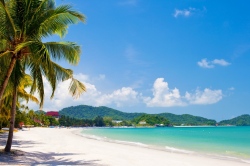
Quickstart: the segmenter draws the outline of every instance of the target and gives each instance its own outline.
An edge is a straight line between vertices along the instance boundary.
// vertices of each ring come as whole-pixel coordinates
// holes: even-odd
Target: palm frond
[[[85,20],[85,16],[75,11],[70,10],[71,8],[71,6],[67,5],[63,5],[58,7],[53,10],[48,10],[45,14],[43,18],[39,18],[43,21],[40,24],[39,30],[39,34],[44,37],[54,34],[58,34],[61,38],[62,37],[64,36],[69,24],[74,24],[80,21],[84,22]]]
[[[80,56],[81,52],[80,46],[73,42],[48,42],[43,44],[45,45],[45,46],[48,51],[55,60],[59,60],[63,58],[67,60],[69,63],[74,65],[78,64],[79,60],[80,60]]]
[[[19,88],[18,91],[18,97],[26,100],[27,103],[29,100],[30,100],[38,104],[39,104],[39,100],[34,96],[28,93],[23,89]]]
[[[86,88],[85,85],[76,79],[72,78],[69,88],[69,91],[74,98],[78,98],[83,92],[86,92]]]
[[[40,67],[35,64],[30,64],[29,68],[30,70],[30,75],[32,76],[33,80],[33,84],[31,85],[30,94],[34,94],[37,90],[38,92],[38,93],[40,100],[40,107],[42,108],[44,101],[44,87],[42,73],[40,69]]]
[[[4,10],[4,15],[0,17],[5,17],[6,24],[7,22],[10,27],[7,28],[11,31],[11,34],[14,34],[15,37],[16,33],[16,30],[14,21],[11,16],[8,8],[3,2],[4,1],[0,1],[0,7],[3,12]]]
[[[8,54],[12,53],[12,51],[7,50],[5,51],[0,54],[0,58],[6,55],[10,55]]]

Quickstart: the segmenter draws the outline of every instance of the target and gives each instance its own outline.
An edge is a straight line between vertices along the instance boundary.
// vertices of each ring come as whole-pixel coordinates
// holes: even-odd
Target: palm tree
[[[7,142],[6,146],[5,151],[9,152],[10,151],[9,146],[10,145],[12,144],[13,130],[14,130],[16,107],[21,107],[20,103],[18,100],[22,99],[27,101],[30,100],[35,101],[33,102],[39,103],[38,99],[25,91],[25,88],[32,85],[32,79],[29,75],[25,75],[21,77],[20,82],[18,87],[14,87],[18,84],[11,82],[9,82],[8,86],[6,89],[3,100],[3,104],[0,109],[4,111],[1,112],[1,114],[7,116],[6,118],[10,119],[9,129],[9,133]]]
[[[1,0],[0,3],[0,51],[0,57],[6,59],[4,60],[10,64],[6,68],[5,77],[1,80],[2,84],[0,88],[0,101],[2,101],[3,96],[11,75],[13,78],[12,83],[13,83],[11,116],[10,127],[10,131],[5,151],[10,151],[13,134],[14,122],[17,98],[17,87],[20,85],[21,73],[27,69],[29,69],[30,73],[33,78],[33,83],[31,87],[31,94],[38,90],[40,99],[40,106],[42,106],[44,97],[43,80],[43,76],[49,81],[52,88],[52,93],[51,97],[53,97],[57,82],[71,79],[72,81],[69,89],[73,96],[79,96],[85,89],[84,85],[73,77],[73,73],[70,69],[65,69],[53,62],[53,60],[59,60],[63,58],[71,64],[75,65],[79,62],[80,56],[80,47],[76,44],[72,42],[43,42],[43,38],[56,34],[62,37],[65,35],[69,24],[76,23],[79,21],[84,21],[84,16],[76,11],[71,10],[71,6],[63,5],[55,8],[54,0]]]
[[[62,37],[66,34],[68,25],[76,23],[80,21],[84,22],[85,19],[83,15],[78,12],[71,10],[71,6],[67,5],[56,7],[55,6],[54,0],[0,0],[0,57],[7,57],[9,65],[8,66],[0,87],[0,102],[2,98],[6,87],[17,60],[25,60],[23,63],[33,71],[33,78],[39,77],[34,81],[33,92],[36,84],[42,85],[42,76],[38,73],[42,73],[48,76],[47,78],[51,85],[54,92],[56,85],[56,80],[53,76],[57,75],[50,69],[53,69],[53,63],[50,58],[57,60],[64,59],[75,66],[79,61],[80,57],[80,47],[76,44],[72,42],[43,42],[43,39],[49,36],[56,34]],[[42,69],[36,66],[41,61],[45,62]],[[40,94],[43,104],[43,89],[41,89]],[[73,79],[74,85],[79,83]]]

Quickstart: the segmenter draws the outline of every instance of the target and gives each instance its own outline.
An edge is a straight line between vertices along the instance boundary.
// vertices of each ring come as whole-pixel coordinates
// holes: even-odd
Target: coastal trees
[[[144,114],[144,115],[138,117],[134,119],[133,120],[134,123],[138,125],[144,125],[149,126],[147,125],[153,126],[157,124],[163,124],[164,126],[168,126],[170,124],[169,120],[163,117],[155,115]],[[140,122],[145,122],[145,124],[140,124]]]
[[[72,126],[81,127],[79,126],[84,127],[89,127],[93,126],[93,120],[87,119],[78,119],[62,115],[61,114],[59,121],[59,125],[61,126],[65,126],[67,127]]]
[[[105,126],[114,126],[113,121],[112,123],[112,118],[110,117],[103,117],[103,119]]]
[[[4,76],[1,80],[0,93],[0,106],[7,86],[12,76],[12,103],[10,127],[10,132],[5,151],[10,151],[11,144],[9,140],[12,140],[16,107],[17,95],[17,88],[20,84],[20,80],[23,76],[23,73],[28,70],[33,79],[33,82],[31,86],[31,94],[37,91],[40,98],[40,107],[42,107],[44,99],[44,85],[43,81],[46,77],[52,88],[52,92],[51,97],[53,97],[56,88],[57,82],[71,79],[71,82],[69,90],[73,96],[78,96],[86,90],[83,84],[77,80],[73,78],[73,74],[72,70],[63,68],[53,61],[63,59],[74,65],[78,64],[80,57],[80,48],[76,43],[70,42],[43,42],[45,38],[56,34],[62,37],[66,34],[67,30],[69,24],[73,24],[79,21],[84,21],[84,16],[78,12],[72,10],[70,5],[64,5],[56,7],[54,0],[0,0],[0,58],[6,62],[6,69],[3,70]]]
[[[105,124],[103,118],[101,116],[97,116],[94,120],[94,122],[95,126],[100,127],[105,126]]]
[[[224,120],[219,122],[219,125],[229,125],[244,126],[250,126],[250,115],[246,114],[242,115],[228,120]]]

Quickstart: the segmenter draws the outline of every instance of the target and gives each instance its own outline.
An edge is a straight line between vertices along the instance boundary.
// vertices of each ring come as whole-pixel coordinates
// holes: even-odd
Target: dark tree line
[[[80,127],[89,127],[93,126],[94,122],[93,120],[83,119],[72,118],[67,116],[61,115],[63,116],[60,116],[59,122],[60,126],[64,126],[69,127],[69,126]]]

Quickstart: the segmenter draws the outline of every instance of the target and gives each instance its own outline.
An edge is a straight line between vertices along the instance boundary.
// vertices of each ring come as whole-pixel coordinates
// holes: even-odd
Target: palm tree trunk
[[[0,126],[0,130],[2,130],[3,119],[1,119]]]
[[[17,86],[14,86],[13,94],[13,98],[11,112],[11,117],[10,122],[9,133],[8,138],[5,149],[3,150],[6,152],[10,152],[12,144],[13,136],[14,127],[15,121],[16,108],[17,98]]]
[[[3,82],[1,86],[0,93],[0,101],[1,101],[6,87],[8,83],[9,79],[15,65],[16,61],[17,60],[15,56],[13,56],[11,60],[10,64],[5,77]]]

